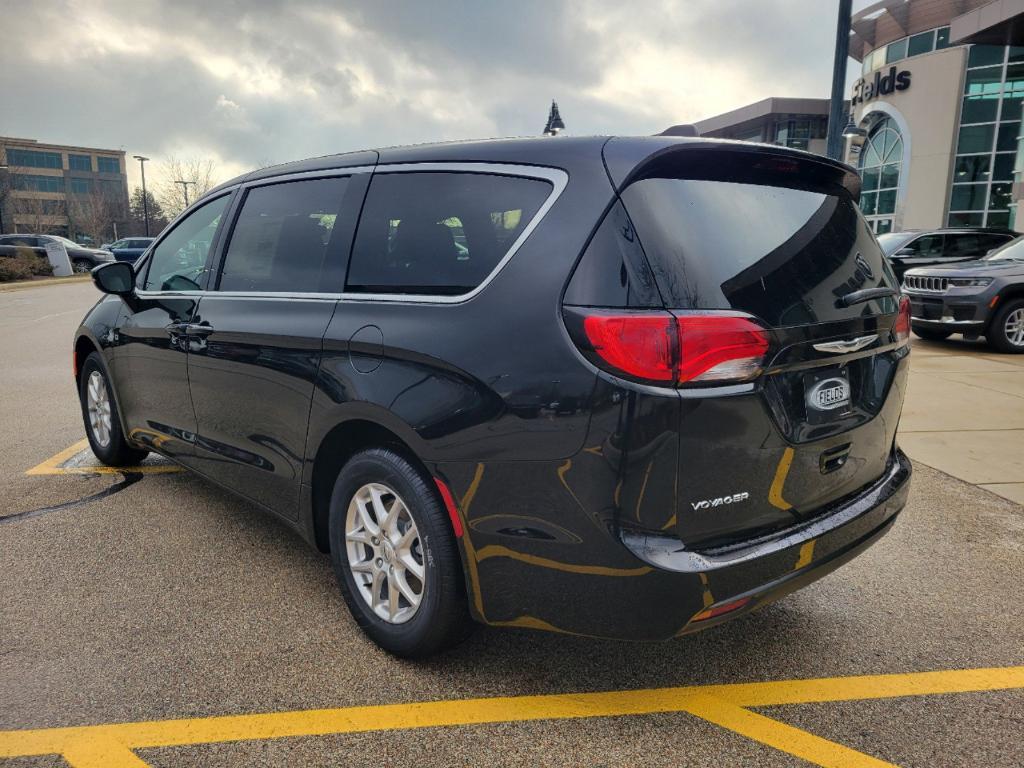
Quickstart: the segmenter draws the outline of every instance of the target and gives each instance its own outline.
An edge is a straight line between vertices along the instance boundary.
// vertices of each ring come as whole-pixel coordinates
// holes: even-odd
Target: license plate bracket
[[[809,424],[820,424],[832,422],[851,413],[853,401],[849,375],[846,366],[811,371],[803,376],[805,412]]]

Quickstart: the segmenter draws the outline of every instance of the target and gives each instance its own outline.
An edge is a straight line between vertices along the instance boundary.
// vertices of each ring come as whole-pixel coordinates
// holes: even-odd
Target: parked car
[[[113,260],[113,255],[100,249],[85,248],[66,238],[56,235],[8,234],[0,236],[0,253],[10,253],[19,249],[28,249],[35,254],[43,258],[47,258],[45,244],[49,241],[58,241],[63,244],[67,252],[73,268],[77,272],[87,272],[96,266]]]
[[[946,228],[944,229],[896,232],[878,235],[878,240],[889,259],[897,278],[902,279],[907,269],[975,260],[1015,238],[1018,234],[1010,230],[998,228]]]
[[[153,241],[156,238],[148,237],[133,237],[131,238],[123,238],[110,244],[104,244],[102,248],[111,252],[117,261],[128,261],[133,262],[141,256]]]
[[[138,264],[110,263],[92,274],[104,296],[85,318],[74,342],[74,370],[90,447],[104,463],[125,467],[155,450],[274,513],[330,557],[352,615],[369,636],[391,653],[420,657],[461,640],[471,621],[618,638],[667,639],[746,614],[834,570],[887,532],[907,499],[911,467],[894,442],[908,372],[909,306],[858,208],[859,180],[853,168],[782,147],[658,136],[643,138],[559,138],[451,143],[338,155],[259,170],[209,192],[162,233]]]
[[[955,333],[961,333],[968,338],[977,338],[984,335],[991,346],[1003,352],[1024,353],[1024,238],[1017,238],[979,260],[910,270],[904,276],[904,290],[911,302],[912,328],[917,335],[927,340],[943,340]]]

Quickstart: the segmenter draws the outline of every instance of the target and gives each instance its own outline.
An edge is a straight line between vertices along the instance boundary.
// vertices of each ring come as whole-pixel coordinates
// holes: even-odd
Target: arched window
[[[903,156],[903,139],[892,118],[886,117],[873,126],[860,152],[859,163],[862,179],[861,209],[875,232],[882,233],[892,231]]]

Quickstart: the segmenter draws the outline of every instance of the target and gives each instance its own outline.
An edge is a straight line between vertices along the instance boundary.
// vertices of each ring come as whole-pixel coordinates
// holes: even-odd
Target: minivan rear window
[[[549,182],[536,179],[489,174],[449,172],[407,172],[376,174],[370,184],[351,257],[346,286],[349,292],[460,295],[473,290],[489,276],[538,212],[553,188]]]
[[[836,302],[841,296],[865,288],[898,286],[851,194],[838,186],[819,190],[727,180],[672,178],[645,178],[627,187],[621,195],[667,304],[674,309],[734,309],[750,313],[777,327],[844,319],[860,315],[896,312],[895,300],[888,298],[847,307]]]

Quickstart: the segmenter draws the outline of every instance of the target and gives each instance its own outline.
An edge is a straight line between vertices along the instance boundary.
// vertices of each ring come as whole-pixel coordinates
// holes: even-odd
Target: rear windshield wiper
[[[899,295],[899,291],[893,288],[870,288],[852,292],[843,296],[838,301],[838,305],[848,307],[878,298],[889,297],[894,297]]]

